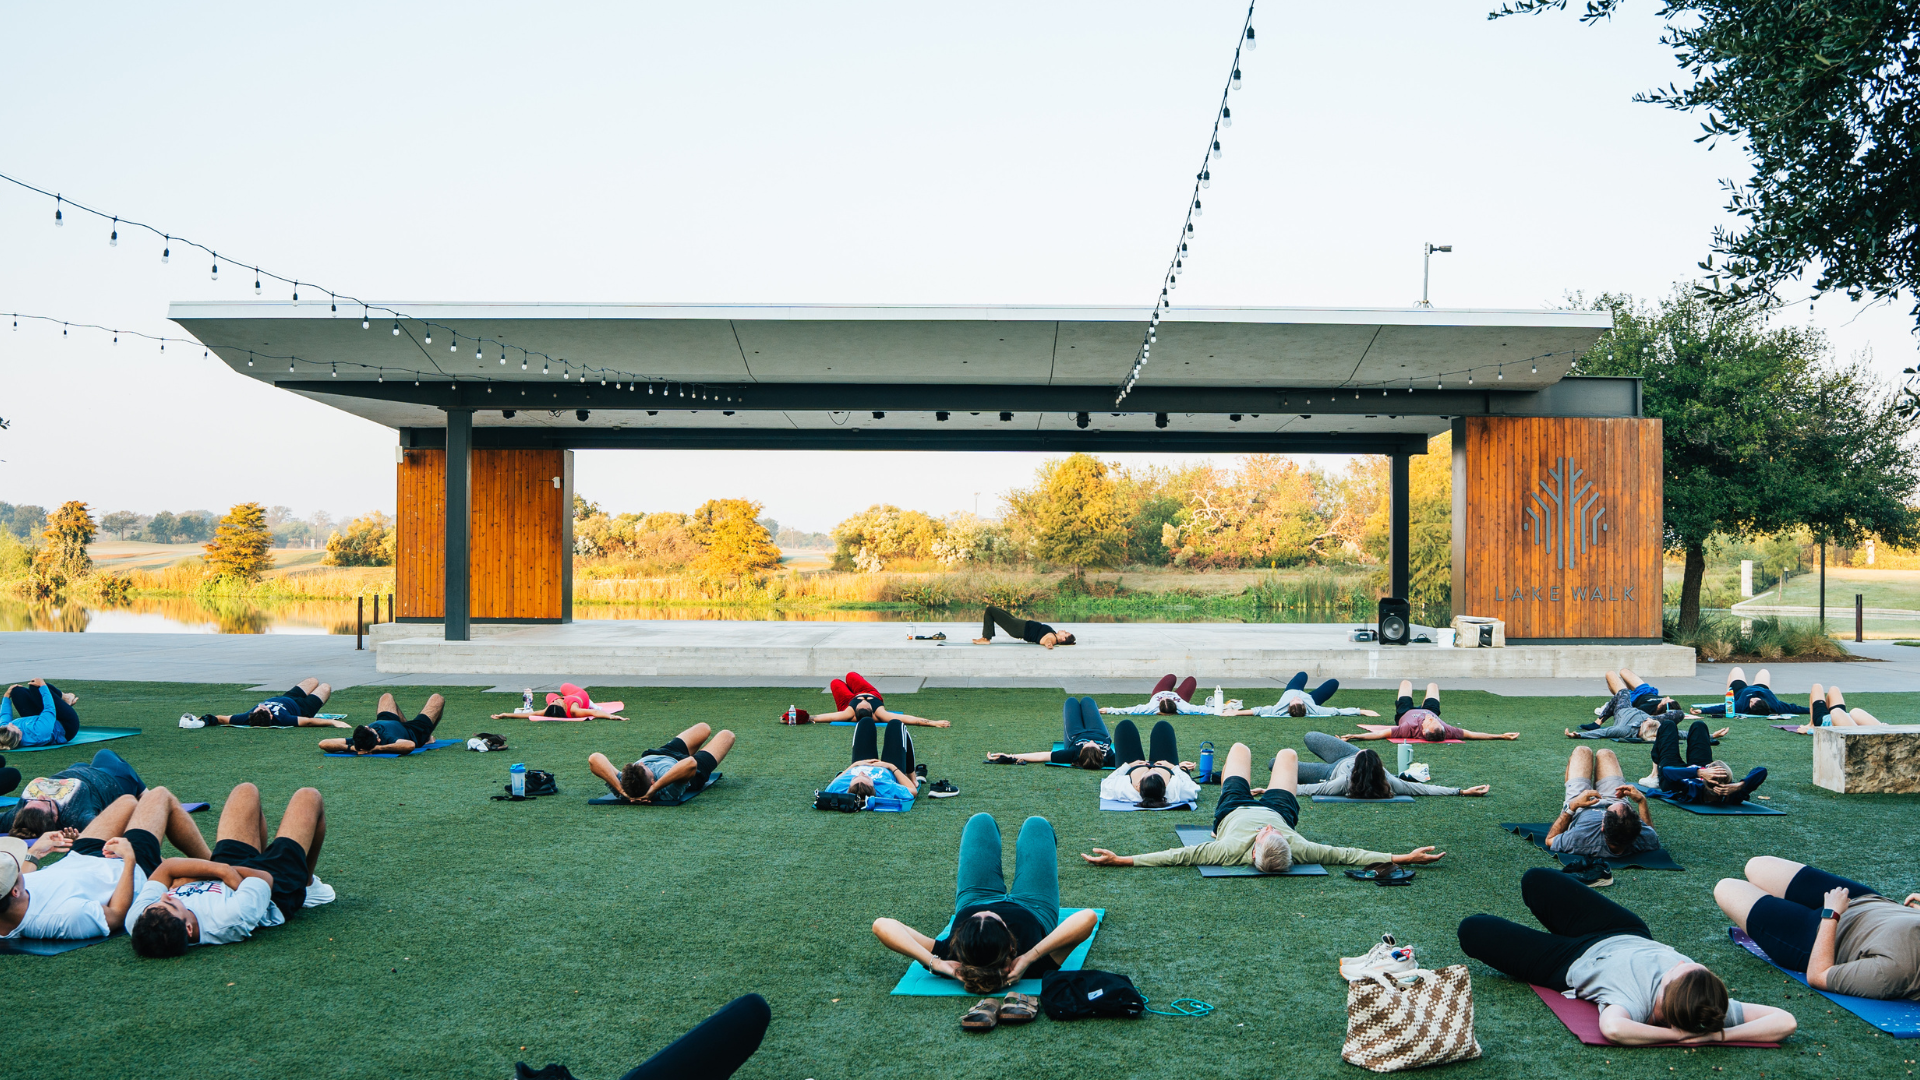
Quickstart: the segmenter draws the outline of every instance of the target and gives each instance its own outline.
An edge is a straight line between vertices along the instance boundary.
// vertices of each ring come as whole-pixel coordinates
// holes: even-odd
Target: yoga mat
[[[1894,1001],[1866,998],[1819,990],[1810,986],[1802,973],[1793,972],[1773,962],[1751,937],[1737,927],[1729,927],[1729,935],[1735,943],[1781,972],[1850,1012],[1877,1029],[1898,1039],[1920,1037],[1920,1003],[1908,1000]]]
[[[689,789],[680,800],[672,803],[632,803],[619,796],[610,793],[588,800],[589,805],[612,805],[632,807],[667,807],[681,805],[698,795],[711,789],[723,779],[723,773],[716,772],[710,775],[705,785],[697,791]]]
[[[913,962],[889,994],[893,996],[924,996],[975,997],[962,987],[958,980],[935,974],[918,962]],[[1060,971],[1081,970],[1099,930],[1098,922],[1093,933],[1076,947],[1060,965]],[[1040,995],[1041,983],[1040,978],[1026,978],[1007,989],[988,996],[1003,996],[1011,991],[1036,996]],[[1061,921],[1081,910],[1061,907],[1060,914]],[[952,917],[935,938],[944,937],[952,928]],[[1100,923],[1104,923],[1104,909],[1093,909]]]
[[[347,719],[349,714],[341,713],[317,713],[314,718],[319,719],[334,720],[338,720],[342,721]]]
[[[1803,725],[1785,724],[1775,724],[1771,726],[1777,729],[1797,733],[1801,733],[1799,728]],[[1811,735],[1811,730],[1804,733]]]
[[[81,939],[56,939],[16,938],[0,939],[0,955],[17,955],[50,956],[57,955],[107,941],[109,937],[94,937]]]
[[[1560,993],[1538,985],[1530,986],[1558,1019],[1585,1045],[1594,1046],[1620,1047],[1624,1045],[1610,1042],[1599,1031],[1600,1008],[1597,1003],[1565,997]],[[1776,1049],[1780,1044],[1771,1042],[1731,1041],[1697,1045],[1719,1047],[1756,1048]],[[1646,1048],[1676,1047],[1690,1049],[1696,1046],[1677,1042],[1637,1044]]]
[[[138,735],[143,731],[138,728],[121,728],[87,727],[82,726],[72,739],[64,743],[46,745],[31,747],[20,747],[4,752],[9,756],[18,753],[63,749],[83,744],[107,741]]]
[[[1662,847],[1650,851],[1636,852],[1616,857],[1610,853],[1602,856],[1612,869],[1635,868],[1654,870],[1684,871],[1684,867],[1675,862],[1669,852]],[[1581,860],[1584,856],[1555,852],[1545,846],[1544,838],[1551,828],[1550,822],[1525,824],[1502,823],[1500,827],[1526,838],[1537,847],[1553,855],[1566,865],[1571,865]]]
[[[1051,750],[1056,752],[1065,749],[1065,742],[1056,741],[1051,746]],[[1069,768],[1076,767],[1070,764],[1049,761],[1043,764],[1051,766]],[[1118,766],[1105,766],[1104,769],[1110,771]]]
[[[1395,803],[1411,803],[1415,801],[1413,796],[1405,795],[1397,795],[1384,799],[1360,799],[1343,796],[1325,795],[1316,795],[1311,796],[1311,801],[1318,803],[1365,803],[1372,804]]]
[[[0,810],[10,808],[18,804],[21,800],[17,797],[8,796],[6,797],[0,797]]]
[[[196,813],[208,809],[210,804],[205,802],[182,803],[182,809],[189,813]]]
[[[1648,797],[1658,799],[1665,805],[1701,815],[1726,816],[1783,816],[1789,812],[1770,807],[1758,805],[1751,800],[1733,805],[1719,805],[1678,802],[1658,788],[1651,788],[1635,783],[1636,787]]]
[[[1329,873],[1321,864],[1295,864],[1282,874],[1270,874],[1248,865],[1240,866],[1198,866],[1202,878],[1282,876],[1325,876]],[[1191,825],[1175,825],[1174,832],[1183,845],[1190,846],[1210,842],[1213,838],[1211,830],[1207,826]]]
[[[1441,740],[1437,743],[1423,739],[1406,739],[1394,738],[1386,741],[1397,744],[1430,745],[1453,744],[1465,741],[1458,739],[1449,739]],[[1395,725],[1356,724],[1366,732],[1376,734],[1380,732],[1391,730]]]
[[[1780,719],[1794,714],[1756,714],[1738,713],[1733,716],[1734,719]],[[1709,703],[1692,705],[1688,707],[1690,711],[1698,713],[1707,708],[1724,706],[1724,700]],[[1717,717],[1725,720],[1724,714]]]
[[[397,758],[458,745],[464,746],[464,740],[438,739],[428,744],[419,747],[405,755],[393,753],[375,753],[362,755],[350,752],[325,752],[324,756],[330,756],[348,758]]]
[[[1133,811],[1179,810],[1190,810],[1197,809],[1197,800],[1193,800],[1156,807],[1148,807],[1119,800],[1103,799],[1099,799],[1099,810],[1106,811],[1124,812]]]

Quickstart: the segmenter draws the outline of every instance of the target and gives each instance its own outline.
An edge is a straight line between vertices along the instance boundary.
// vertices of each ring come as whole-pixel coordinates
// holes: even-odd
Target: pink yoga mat
[[[1396,725],[1356,724],[1360,728],[1369,733],[1375,734],[1390,730]],[[1386,741],[1397,744],[1434,745],[1431,741],[1423,739],[1408,739],[1394,738]],[[1439,742],[1444,743],[1459,743],[1463,741],[1458,739],[1447,739]]]
[[[1596,1003],[1583,1000],[1566,998],[1559,993],[1538,985],[1530,985],[1534,991],[1564,1025],[1585,1045],[1629,1048],[1609,1041],[1601,1034],[1599,1024],[1600,1009]],[[1654,1044],[1644,1044],[1644,1048],[1673,1047],[1693,1048],[1697,1046],[1758,1048],[1778,1048],[1778,1043],[1764,1042],[1734,1041],[1705,1044],[1685,1044],[1674,1042]]]

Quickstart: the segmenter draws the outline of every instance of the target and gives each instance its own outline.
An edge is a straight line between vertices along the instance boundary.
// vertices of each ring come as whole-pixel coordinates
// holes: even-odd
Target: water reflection
[[[191,597],[132,598],[120,604],[93,606],[79,603],[35,604],[0,598],[0,631],[210,634],[320,634],[351,635],[355,632],[356,606],[352,601],[294,601],[270,603]],[[788,609],[761,607],[720,607],[581,604],[574,607],[575,620],[701,620],[825,622],[885,622],[919,624],[971,623],[975,611],[958,607],[941,611]],[[1244,622],[1251,623],[1354,622],[1364,618],[1337,611],[1276,611],[1224,614],[1181,603],[1121,613],[1042,609],[1022,613],[1041,621],[1071,623],[1166,622]]]

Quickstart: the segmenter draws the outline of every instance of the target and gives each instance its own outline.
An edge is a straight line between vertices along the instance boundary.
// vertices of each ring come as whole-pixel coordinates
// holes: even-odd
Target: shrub
[[[274,564],[271,554],[272,536],[266,525],[265,509],[256,501],[236,505],[219,521],[213,539],[204,546],[207,562],[213,569],[216,576],[229,577],[250,582],[255,581]]]
[[[1772,618],[1741,619],[1737,616],[1702,613],[1699,627],[1684,632],[1679,628],[1677,608],[1667,608],[1663,616],[1663,637],[1666,642],[1694,648],[1699,659],[1712,662],[1742,659],[1776,660],[1789,657],[1841,658],[1850,655],[1847,649],[1813,621]]]
[[[397,534],[390,519],[383,513],[377,511],[351,521],[344,532],[332,532],[327,542],[327,554],[322,561],[323,565],[346,567],[371,566],[386,566],[394,564]]]

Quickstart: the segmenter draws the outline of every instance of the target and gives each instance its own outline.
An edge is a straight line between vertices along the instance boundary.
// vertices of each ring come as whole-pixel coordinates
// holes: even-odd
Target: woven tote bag
[[[1420,969],[1404,973],[1392,980],[1380,974],[1349,983],[1347,1036],[1342,1051],[1342,1060],[1375,1072],[1390,1072],[1479,1058],[1482,1051],[1473,1033],[1474,1013],[1469,971],[1463,963],[1436,970]]]

